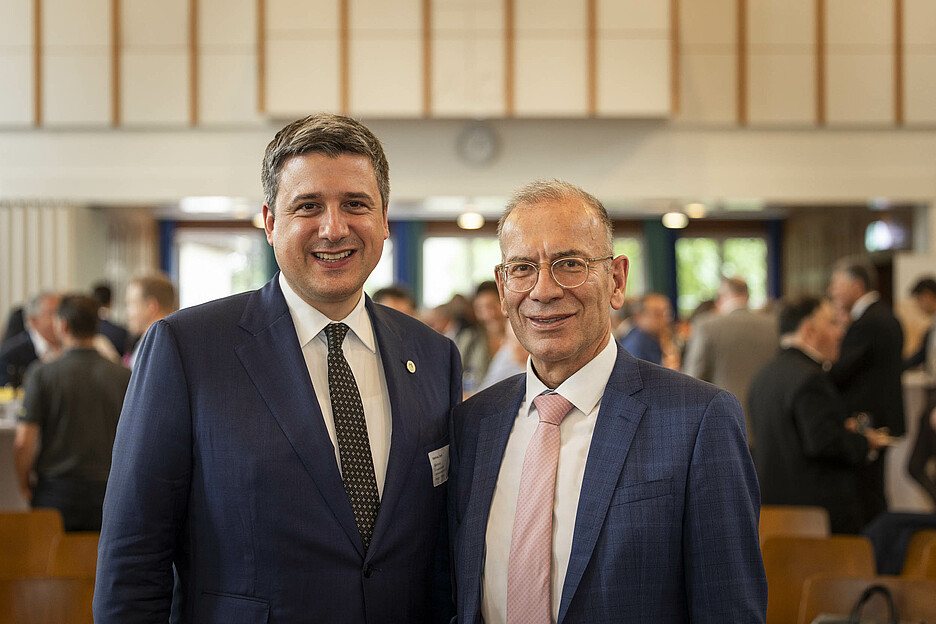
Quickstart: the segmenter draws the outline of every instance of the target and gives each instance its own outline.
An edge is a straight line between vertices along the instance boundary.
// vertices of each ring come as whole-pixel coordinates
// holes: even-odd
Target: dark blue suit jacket
[[[559,608],[559,623],[749,623],[765,622],[767,589],[758,540],[759,491],[745,436],[744,416],[734,396],[713,386],[637,359],[618,347],[617,360],[603,396],[587,460],[575,523],[572,550]],[[459,623],[478,622],[488,515],[506,444],[525,392],[525,375],[518,375],[472,397],[453,411],[452,464],[449,484]]]
[[[418,321],[367,300],[366,309],[371,318],[386,377],[392,414],[391,446],[383,496],[371,544],[366,556],[284,296],[275,278],[262,289],[180,311],[153,325],[144,339],[120,419],[105,503],[94,602],[96,623],[166,622],[169,618],[174,564],[179,576],[173,616],[182,622],[359,622],[378,623],[431,621],[433,580],[449,578],[439,567],[440,537],[444,535],[446,484],[434,487],[429,452],[448,445],[448,414],[460,397],[461,362],[453,343]]]

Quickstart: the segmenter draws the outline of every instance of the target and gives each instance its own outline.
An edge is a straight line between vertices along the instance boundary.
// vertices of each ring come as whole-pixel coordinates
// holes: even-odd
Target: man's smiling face
[[[367,156],[345,153],[333,158],[324,154],[313,152],[291,157],[280,170],[275,210],[265,205],[263,211],[266,234],[282,273],[293,290],[305,301],[333,320],[341,319],[355,307],[362,293],[364,283],[380,259],[384,242],[389,236],[386,210],[382,203],[373,167]]]

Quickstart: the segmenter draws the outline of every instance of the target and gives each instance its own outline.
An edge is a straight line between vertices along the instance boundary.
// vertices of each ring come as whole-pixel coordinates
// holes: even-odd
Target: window
[[[715,298],[721,277],[739,277],[747,282],[750,294],[750,306],[755,309],[764,306],[767,300],[767,244],[763,237],[735,237],[727,238],[683,237],[676,241],[678,304],[680,314],[688,316],[703,300]]]
[[[494,267],[501,262],[500,248],[496,237],[483,236],[475,237],[433,236],[424,239],[423,246],[422,298],[425,307],[431,308],[448,302],[454,294],[473,295],[475,289],[480,282],[494,279]]]
[[[392,239],[387,238],[384,242],[383,249],[380,260],[365,282],[364,287],[365,291],[370,295],[377,290],[394,284],[394,252]]]
[[[625,293],[626,297],[629,299],[640,297],[645,291],[645,284],[644,263],[642,243],[640,239],[635,237],[623,237],[614,239],[613,251],[614,257],[623,254],[629,258],[629,270]]]
[[[175,233],[175,241],[178,252],[179,294],[180,307],[187,307],[222,297],[260,287],[269,279],[271,271],[268,265],[270,254],[263,230],[255,229],[180,229]]]

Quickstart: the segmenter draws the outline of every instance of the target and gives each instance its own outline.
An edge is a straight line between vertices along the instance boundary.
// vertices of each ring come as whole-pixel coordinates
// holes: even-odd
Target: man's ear
[[[262,208],[262,214],[265,232],[268,243],[272,246],[273,245],[272,238],[275,217],[274,216],[274,211],[265,202]]]
[[[629,261],[627,257],[622,254],[611,260],[610,278],[612,279],[611,306],[614,310],[620,309],[623,305],[625,301],[625,293],[629,268]]]

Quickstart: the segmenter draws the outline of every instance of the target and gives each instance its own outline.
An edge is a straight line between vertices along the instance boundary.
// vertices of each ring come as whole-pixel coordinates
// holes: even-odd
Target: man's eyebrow
[[[550,254],[550,262],[554,261],[558,259],[573,257],[587,258],[588,256],[579,250],[565,250]],[[527,256],[510,256],[504,263],[517,262],[527,262],[535,264],[539,261]]]

